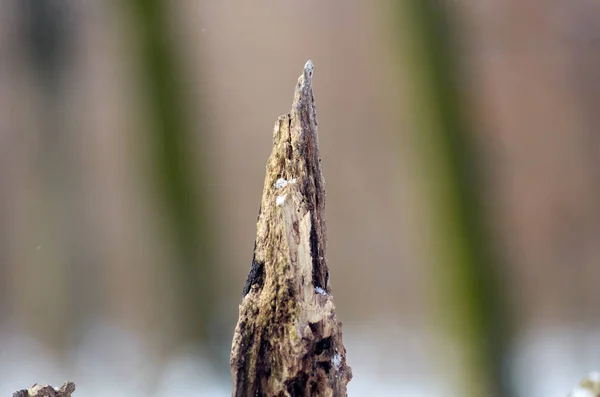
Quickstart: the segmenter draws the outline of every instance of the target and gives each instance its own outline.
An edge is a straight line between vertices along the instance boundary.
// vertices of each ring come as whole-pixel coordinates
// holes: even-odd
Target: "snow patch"
[[[590,390],[585,388],[579,387],[577,387],[577,388],[573,390],[569,396],[570,397],[595,397],[594,393]]]
[[[297,182],[296,178],[293,178],[290,180],[289,181],[283,178],[279,178],[274,184],[273,187],[276,189],[284,188],[285,187],[289,184],[293,184]]]
[[[333,364],[335,369],[338,370],[340,369],[342,360],[340,354],[336,352],[332,360]]]
[[[279,195],[276,199],[276,205],[279,206],[283,205],[283,204],[285,201],[287,195]]]
[[[278,189],[287,186],[288,182],[283,178],[280,178],[275,182],[274,187],[274,188]]]

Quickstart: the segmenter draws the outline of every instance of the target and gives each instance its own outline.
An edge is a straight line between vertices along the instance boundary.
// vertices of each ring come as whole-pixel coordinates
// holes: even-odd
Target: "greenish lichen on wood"
[[[244,290],[233,340],[230,361],[234,385],[233,396],[346,396],[346,386],[352,376],[350,367],[346,363],[346,351],[343,344],[341,325],[337,320],[329,282],[329,273],[326,261],[326,232],[324,180],[321,171],[318,145],[316,112],[312,86],[313,63],[308,61],[297,83],[291,112],[278,118],[273,132],[273,150],[267,164],[252,265]]]

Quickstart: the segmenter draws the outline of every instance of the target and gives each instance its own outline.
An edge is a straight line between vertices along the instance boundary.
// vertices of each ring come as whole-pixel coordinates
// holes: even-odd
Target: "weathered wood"
[[[13,393],[13,397],[71,397],[71,395],[75,389],[75,383],[67,381],[59,388],[55,388],[51,386],[47,385],[40,385],[36,384],[28,389],[24,389]]]
[[[352,376],[350,367],[346,363],[346,352],[342,339],[341,323],[337,321],[332,297],[326,260],[326,233],[324,180],[321,172],[317,133],[317,119],[312,87],[313,62],[308,61],[297,83],[291,113],[278,117],[273,134],[273,150],[266,167],[266,175],[257,225],[257,233],[251,269],[243,293],[244,297],[239,309],[239,318],[233,339],[230,364],[234,383],[233,396],[346,396],[346,386]]]

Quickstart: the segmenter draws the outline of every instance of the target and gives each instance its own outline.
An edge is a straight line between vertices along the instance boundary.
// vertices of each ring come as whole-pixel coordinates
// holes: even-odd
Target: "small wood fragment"
[[[573,389],[569,395],[569,397],[600,397],[600,372],[591,372]]]
[[[291,112],[278,118],[273,132],[273,150],[267,164],[252,265],[243,293],[243,299],[239,309],[239,317],[233,340],[230,361],[234,386],[233,396],[346,396],[346,386],[352,376],[350,367],[346,363],[346,352],[342,339],[342,325],[336,318],[326,258],[325,187],[320,165],[317,131],[317,117],[312,87],[313,63],[308,61],[297,83]]]
[[[71,395],[75,390],[75,385],[73,382],[67,381],[59,388],[55,388],[51,386],[47,385],[43,385],[35,384],[28,389],[24,389],[13,393],[13,397],[71,397]]]

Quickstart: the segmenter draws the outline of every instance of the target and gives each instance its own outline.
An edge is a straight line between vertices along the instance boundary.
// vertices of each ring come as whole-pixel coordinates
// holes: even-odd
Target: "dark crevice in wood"
[[[247,295],[253,285],[258,285],[259,288],[262,288],[264,280],[264,263],[256,261],[256,242],[255,240],[251,269],[249,273],[242,293],[243,297]]]

